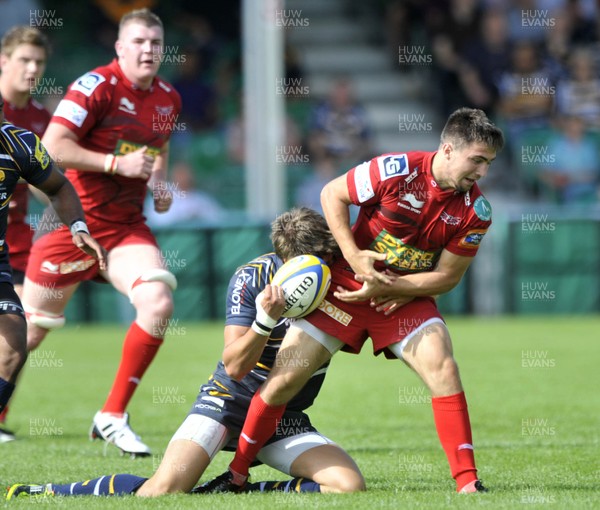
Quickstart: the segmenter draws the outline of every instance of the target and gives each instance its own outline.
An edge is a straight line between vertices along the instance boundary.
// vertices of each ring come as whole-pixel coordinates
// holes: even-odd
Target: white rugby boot
[[[133,457],[140,457],[149,456],[151,452],[150,448],[145,444],[137,434],[135,434],[129,425],[129,413],[124,413],[123,417],[116,417],[110,413],[105,413],[98,411],[94,417],[92,426],[90,430],[90,440],[99,439],[104,440],[108,444],[112,444],[121,450],[123,454],[127,454]]]

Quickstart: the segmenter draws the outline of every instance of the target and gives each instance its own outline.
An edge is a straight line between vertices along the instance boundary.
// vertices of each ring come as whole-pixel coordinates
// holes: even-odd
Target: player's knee
[[[140,289],[145,287],[145,283],[160,282],[166,284],[173,292],[177,287],[177,280],[174,274],[164,269],[156,268],[144,271],[133,283],[129,292],[129,298],[132,303],[134,303],[134,297],[138,294]],[[150,287],[147,289],[143,290],[149,292]],[[169,292],[169,298],[172,303],[172,300]]]
[[[364,478],[358,473],[351,473],[341,477],[336,480],[335,487],[336,491],[342,493],[348,493],[364,491],[366,490],[366,484]]]

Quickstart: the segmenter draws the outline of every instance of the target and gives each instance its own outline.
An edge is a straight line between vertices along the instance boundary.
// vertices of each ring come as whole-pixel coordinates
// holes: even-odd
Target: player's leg
[[[190,414],[174,435],[167,449],[157,470],[151,478],[140,487],[136,494],[140,496],[157,496],[169,493],[182,492],[190,492],[202,475],[216,454],[223,448],[230,438],[229,432],[224,425],[206,416],[195,414]]]
[[[4,417],[7,404],[15,388],[18,374],[24,365],[27,357],[26,340],[26,329],[25,316],[20,302],[11,284],[3,281],[0,285],[0,300],[2,304],[0,308],[0,415]],[[14,440],[14,433],[7,429],[0,428],[0,443],[7,442]]]
[[[286,481],[262,482],[247,484],[246,489],[252,491],[313,492],[332,493],[353,492],[365,490],[365,481],[359,469],[353,459],[341,448],[326,437],[315,431],[302,433],[271,443],[262,448],[258,455],[258,460],[295,478]]]
[[[228,490],[243,486],[248,476],[249,467],[262,447],[273,434],[285,410],[286,404],[299,392],[316,370],[329,360],[334,353],[343,345],[340,341],[322,332],[303,319],[293,324],[286,334],[268,378],[252,399],[240,437],[234,458],[229,467],[229,472],[224,474],[224,479],[217,483],[216,491]],[[289,360],[302,360],[302,363],[289,363]],[[301,324],[310,334],[299,327]],[[235,487],[230,487],[231,482]]]
[[[421,378],[431,392],[434,417],[438,436],[447,456],[453,478],[456,480],[457,491],[476,492],[477,474],[474,457],[472,436],[467,404],[460,377],[458,366],[454,358],[451,338],[446,326],[441,319],[436,318],[424,323],[400,342],[390,346],[390,350],[412,368]]]
[[[126,244],[114,248],[109,252],[108,270],[105,276],[118,291],[129,296],[136,311],[136,317],[125,336],[120,364],[111,389],[102,409],[94,418],[92,433],[93,438],[99,437],[113,443],[122,450],[133,455],[150,455],[150,449],[132,431],[128,424],[128,417],[125,410],[142,378],[161,346],[173,309],[173,303],[171,286],[174,286],[174,275],[163,269],[159,249],[154,244]]]
[[[78,283],[59,288],[53,285],[38,284],[28,278],[25,278],[22,296],[23,305],[28,317],[27,328],[27,345],[28,351],[36,349],[51,330],[60,328],[65,324],[64,311],[69,301],[78,287]]]

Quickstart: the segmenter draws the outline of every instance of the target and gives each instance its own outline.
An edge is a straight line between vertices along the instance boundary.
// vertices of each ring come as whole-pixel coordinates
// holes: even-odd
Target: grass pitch
[[[368,492],[350,495],[288,494],[215,495],[205,496],[174,495],[151,500],[138,498],[53,498],[43,501],[21,500],[0,504],[16,508],[35,506],[75,508],[165,508],[258,509],[317,508],[362,509],[397,508],[542,508],[600,508],[599,425],[600,395],[600,369],[599,317],[552,317],[532,318],[448,318],[470,408],[479,473],[491,493],[458,497],[434,429],[429,396],[416,376],[400,362],[373,357],[366,347],[360,356],[339,353],[334,359],[321,394],[310,412],[313,425],[342,446],[355,458],[367,481]],[[193,403],[198,389],[211,373],[222,349],[222,323],[201,323],[175,326],[136,394],[129,408],[132,426],[152,448],[155,455],[144,459],[123,458],[113,446],[104,451],[103,443],[86,439],[91,419],[103,403],[115,373],[125,326],[72,326],[53,333],[30,358],[13,402],[8,424],[18,433],[19,440],[0,446],[0,482],[3,488],[15,482],[37,483],[78,481],[107,474],[128,472],[149,477],[159,463],[167,443]],[[209,479],[225,470],[232,454],[220,453],[202,479]],[[253,480],[287,478],[265,466],[252,469]]]

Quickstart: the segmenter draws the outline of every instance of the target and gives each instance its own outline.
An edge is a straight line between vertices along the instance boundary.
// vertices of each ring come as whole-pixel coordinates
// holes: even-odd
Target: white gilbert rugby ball
[[[324,298],[329,288],[331,281],[331,274],[329,268],[321,258],[311,255],[300,255],[289,260],[276,272],[271,283],[282,287],[286,300],[286,305],[282,316],[289,318],[299,318],[307,315],[317,308]]]

